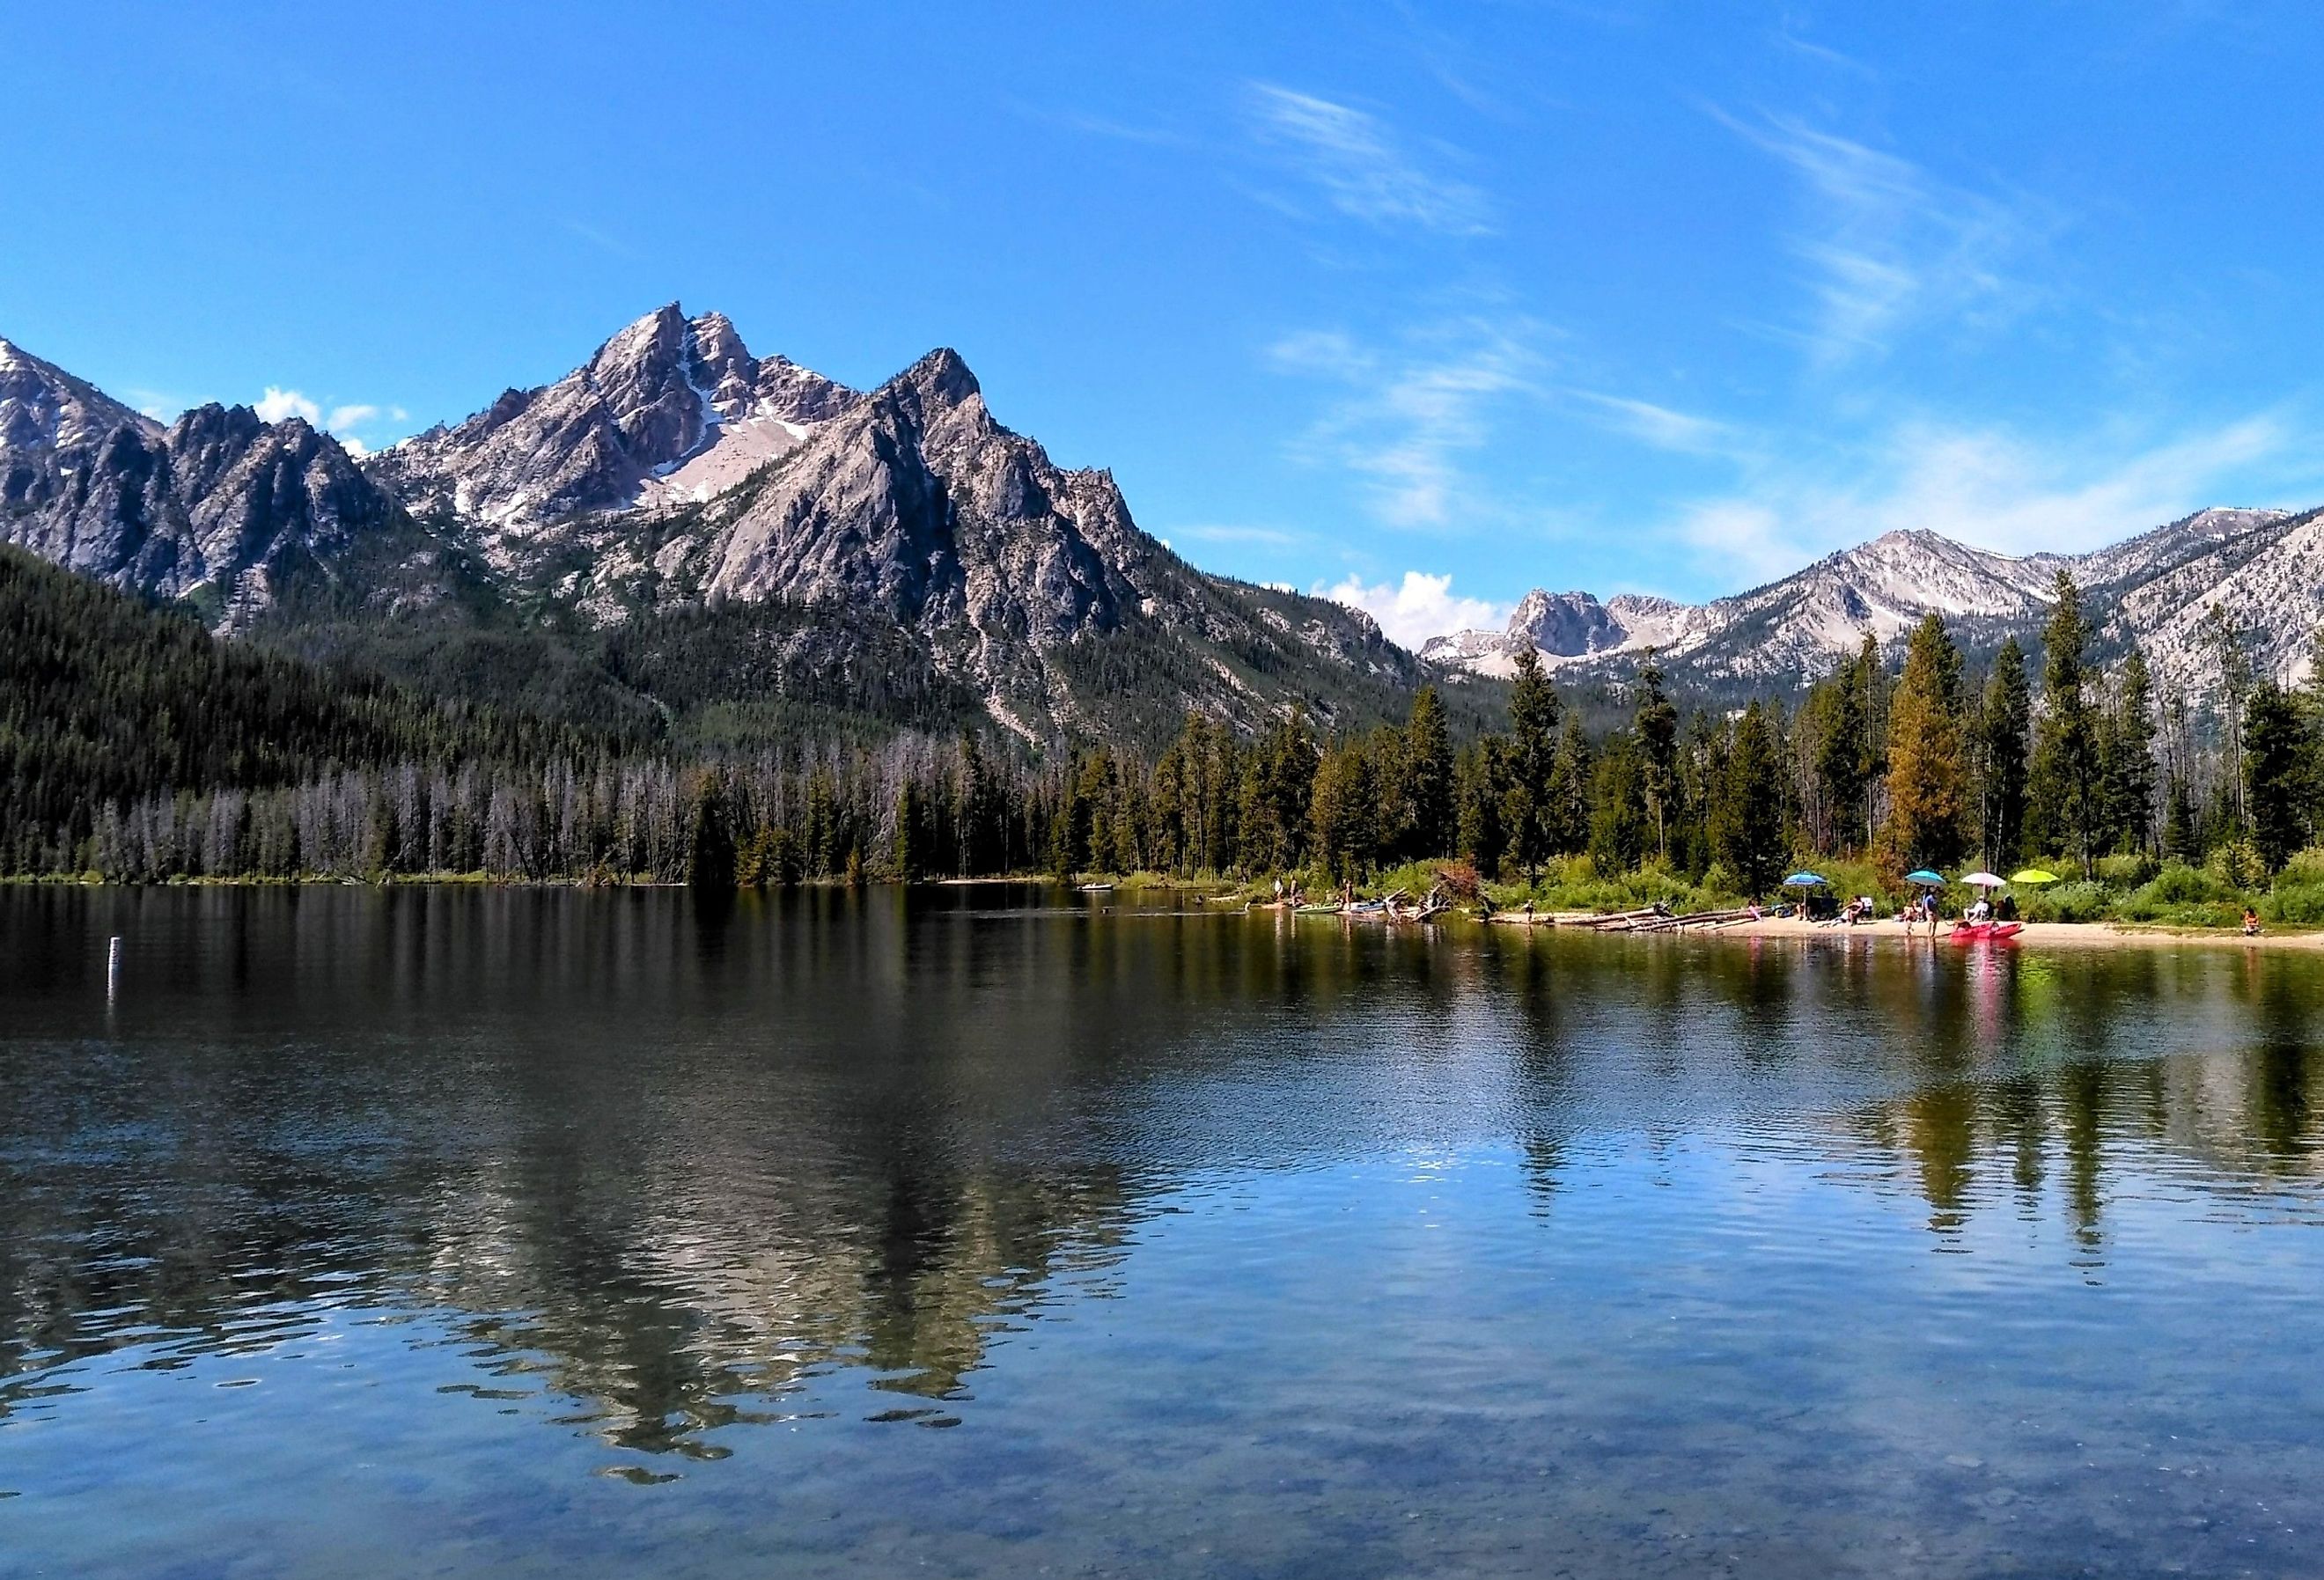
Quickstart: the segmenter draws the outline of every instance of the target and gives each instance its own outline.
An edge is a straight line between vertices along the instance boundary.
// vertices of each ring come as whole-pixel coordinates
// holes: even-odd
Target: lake
[[[679,891],[0,889],[0,1574],[75,1575],[1157,1574],[1164,1575],[2273,1574],[2313,1572],[2324,1522],[2323,958],[2208,947],[2046,954],[1880,943],[1400,930],[1023,887],[752,894],[706,911]]]

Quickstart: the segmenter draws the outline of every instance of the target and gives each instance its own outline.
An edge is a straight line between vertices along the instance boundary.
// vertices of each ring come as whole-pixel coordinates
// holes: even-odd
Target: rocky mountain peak
[[[107,396],[86,382],[27,352],[11,341],[0,337],[0,451],[72,449],[96,445],[114,430],[126,425],[157,436],[161,425]]]
[[[692,317],[673,301],[630,323],[602,344],[587,362],[552,384],[505,393],[487,410],[447,430],[420,436],[374,458],[373,474],[419,510],[466,519],[485,528],[487,550],[506,561],[513,544],[562,521],[708,499],[793,448],[813,429],[858,401],[857,393],[782,357],[755,358],[723,313]]]

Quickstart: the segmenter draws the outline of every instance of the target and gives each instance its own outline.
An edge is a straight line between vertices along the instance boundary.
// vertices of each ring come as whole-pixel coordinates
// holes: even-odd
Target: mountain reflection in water
[[[1630,1388],[1667,1377],[1674,1397],[1571,1395],[1612,1455],[1649,1455],[1684,1390],[1733,1388],[1730,1413],[1774,1431],[1791,1406],[1738,1380],[1801,1364],[1794,1339],[1891,1307],[1995,1325],[1997,1354],[2046,1366],[2039,1326],[2089,1289],[2169,1345],[2216,1343],[2234,1313],[2318,1336],[2294,1297],[2316,1265],[2319,961],[2218,949],[1967,953],[1840,938],[1811,943],[1402,931],[975,888],[750,896],[707,912],[674,892],[0,890],[0,1491],[42,1497],[61,1431],[101,1446],[106,1398],[132,1373],[199,1371],[240,1384],[342,1344],[364,1358],[390,1341],[477,1411],[515,1416],[477,1453],[522,1455],[525,1437],[589,1440],[631,1481],[699,1474],[773,1428],[811,1443],[852,1423],[982,1428],[992,1390],[1036,1394],[1046,1372],[1240,1420],[1213,1390],[1289,1399],[1322,1429],[1350,1430],[1379,1372],[1440,1407],[1582,1383],[1525,1372],[1551,1313]],[[1873,1363],[1784,1382],[1805,1409]],[[1392,1433],[1347,1455],[1367,1487],[1400,1452]],[[136,1397],[161,1415],[215,1408],[208,1391]],[[1713,1321],[1702,1351],[1660,1351],[1681,1317]],[[1145,1332],[1165,1292],[1201,1326]],[[119,996],[106,1003],[105,939],[127,940]],[[1669,1501],[1644,1470],[1598,1492]],[[876,1493],[880,1448],[866,1447],[848,1485]],[[1089,1405],[1092,1440],[1122,1424]]]

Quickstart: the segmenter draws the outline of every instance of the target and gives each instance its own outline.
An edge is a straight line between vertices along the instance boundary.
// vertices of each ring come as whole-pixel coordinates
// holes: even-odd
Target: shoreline
[[[1971,950],[2035,947],[2159,948],[2190,945],[2260,949],[2324,950],[2324,930],[2292,931],[2271,930],[2254,937],[2227,929],[2172,928],[2160,923],[2024,922],[2023,933],[2000,943],[1955,944],[1941,930],[1933,947]],[[1932,947],[1925,929],[1908,932],[1893,918],[1850,927],[1818,924],[1795,918],[1769,918],[1717,929],[1641,935],[1647,937],[1699,937],[1886,942],[1890,944]],[[1623,929],[1575,929],[1561,916],[1558,923],[1567,930],[1591,930],[1615,937],[1631,936]]]

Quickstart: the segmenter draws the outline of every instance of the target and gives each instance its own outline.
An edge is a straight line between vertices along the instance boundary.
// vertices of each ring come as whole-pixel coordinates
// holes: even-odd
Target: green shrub
[[[2277,876],[2276,882],[2279,888],[2285,886],[2308,887],[2324,885],[2324,847],[2310,846],[2292,855]]]
[[[2324,924],[2324,880],[2287,885],[2280,880],[2273,892],[2262,901],[2257,908],[2264,919],[2272,921],[2298,925]]]
[[[2157,874],[2158,865],[2152,857],[2143,853],[2108,855],[2101,858],[2097,863],[2098,874],[2101,881],[2115,888],[2125,890],[2135,889],[2153,879]]]
[[[2030,921],[2092,922],[2105,916],[2111,907],[2113,893],[2105,885],[2092,881],[2076,880],[2046,887],[2020,897],[2021,913]]]
[[[2170,907],[2240,901],[2243,892],[2225,881],[2221,875],[2207,868],[2195,868],[2175,860],[2164,863],[2153,878],[2137,889],[2127,901],[2124,912],[2136,919],[2156,919]]]
[[[2206,865],[2226,887],[2238,891],[2252,889],[2264,881],[2266,873],[2255,846],[2246,840],[2227,842],[2212,849]]]

